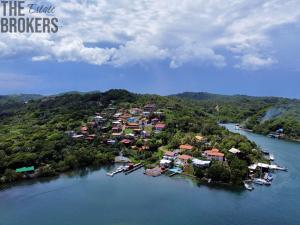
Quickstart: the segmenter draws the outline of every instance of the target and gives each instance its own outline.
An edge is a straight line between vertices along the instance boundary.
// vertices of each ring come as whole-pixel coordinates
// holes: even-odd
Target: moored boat
[[[254,188],[250,182],[246,181],[244,181],[244,187],[247,188],[245,189],[250,191],[254,190]]]

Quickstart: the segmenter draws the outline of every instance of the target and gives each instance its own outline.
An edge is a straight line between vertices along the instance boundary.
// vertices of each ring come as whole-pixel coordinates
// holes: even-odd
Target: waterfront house
[[[163,158],[166,159],[171,160],[175,160],[178,154],[176,153],[178,152],[166,151],[164,154]]]
[[[205,168],[209,167],[209,166],[211,162],[212,161],[206,161],[195,158],[193,159],[192,160],[192,164],[197,167],[201,168]]]
[[[160,159],[160,167],[167,168],[169,168],[171,164],[171,160],[166,159],[162,159],[161,161]]]
[[[187,164],[189,160],[191,160],[193,157],[192,156],[183,154],[184,155],[180,155],[176,158],[180,160],[185,164]]]
[[[210,150],[205,151],[203,155],[204,155],[207,159],[212,160],[224,161],[224,154],[219,151],[219,150],[215,148]]]
[[[15,170],[17,174],[18,173],[33,173],[35,169],[34,166],[28,166],[30,167],[26,167],[18,168]]]

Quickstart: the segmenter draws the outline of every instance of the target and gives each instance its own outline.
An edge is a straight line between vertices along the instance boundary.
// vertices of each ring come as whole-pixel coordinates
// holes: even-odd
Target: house
[[[122,143],[126,145],[132,144],[130,143],[133,142],[129,139],[124,139],[120,141]]]
[[[235,154],[239,154],[241,151],[240,150],[235,148],[231,148],[229,151],[230,153]]]
[[[107,144],[111,144],[112,145],[116,143],[116,140],[110,139],[108,141],[107,139]]]
[[[31,167],[26,167],[18,168],[15,170],[17,174],[18,173],[33,173],[35,169],[34,166],[29,166]]]
[[[196,135],[195,137],[196,141],[200,142],[205,141],[205,137],[204,137],[201,135]]]
[[[114,121],[113,120],[112,124],[115,128],[115,126],[120,126],[121,124],[122,123],[118,120]]]
[[[143,116],[147,116],[146,117],[150,115],[150,112],[148,111],[144,111],[143,114]]]
[[[159,119],[157,118],[153,118],[152,120],[151,118],[151,123],[154,125],[158,123],[159,121]]]
[[[87,134],[88,132],[88,127],[87,126],[83,126],[80,128],[80,132],[83,134]]]
[[[204,155],[207,159],[212,160],[224,161],[224,154],[219,151],[218,149],[214,148],[215,149],[207,150],[205,151],[203,155]]]
[[[122,114],[123,113],[116,113],[116,115],[115,113],[113,117],[115,118],[119,118]]]
[[[161,130],[165,129],[166,125],[163,123],[159,123],[155,125],[155,131],[163,131]]]
[[[144,111],[153,112],[155,111],[156,107],[156,105],[154,104],[146,104],[144,107]]]
[[[149,133],[148,135],[147,131],[143,130],[141,133],[141,137],[144,138],[145,138],[149,137]]]
[[[178,154],[175,152],[170,151],[166,151],[164,154],[163,158],[166,159],[171,160],[175,160]]]
[[[182,154],[184,155],[179,155],[177,158],[185,163],[189,162],[188,161],[189,159],[190,161],[193,157],[189,155],[186,155]]]
[[[186,144],[182,145],[180,145],[179,148],[181,152],[189,150],[192,150],[193,148],[193,146]]]
[[[126,129],[140,129],[139,123],[132,123],[128,122],[126,126]]]
[[[122,128],[120,127],[113,127],[112,130],[114,133],[117,133],[122,131]]]
[[[134,115],[138,115],[142,114],[142,110],[139,108],[133,108],[130,110],[130,114]]]
[[[96,123],[100,123],[105,121],[105,120],[102,116],[98,115],[95,115],[97,116],[93,116],[95,117],[93,118]]]
[[[132,123],[133,123],[137,122],[137,118],[135,117],[131,117],[127,119],[127,122]]]
[[[85,136],[81,134],[77,135],[79,134],[76,134],[71,137],[75,139],[83,138]]]
[[[112,136],[118,138],[118,137],[122,137],[123,136],[122,132],[118,133],[112,133]]]
[[[211,162],[212,161],[205,161],[195,158],[193,159],[192,160],[192,164],[197,167],[204,168],[210,167],[209,166]]]
[[[161,160],[160,161],[160,166],[164,168],[169,168],[172,162],[170,161],[172,160],[163,159]]]

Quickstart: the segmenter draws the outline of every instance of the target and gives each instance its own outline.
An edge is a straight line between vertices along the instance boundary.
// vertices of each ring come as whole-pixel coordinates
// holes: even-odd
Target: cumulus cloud
[[[270,57],[264,57],[266,58],[256,55],[255,55],[248,54],[241,57],[241,63],[236,65],[237,68],[239,68],[255,70],[260,69],[258,68],[268,67],[275,63],[276,61]]]
[[[228,57],[239,60],[233,64],[236,68],[253,69],[269,66],[276,62],[272,55],[272,38],[269,34],[271,30],[287,24],[300,22],[300,0],[238,0],[227,0],[225,4],[223,0],[166,0],[162,1],[152,0],[67,0],[63,1],[57,0],[49,0],[56,8],[55,16],[59,18],[61,26],[58,34],[0,34],[0,58],[10,57],[21,54],[29,57],[34,61],[48,60],[67,61],[79,61],[99,65],[108,64],[114,66],[121,66],[125,64],[141,63],[153,60],[167,60],[171,68],[176,68],[190,62],[198,64],[208,63],[220,67],[228,65]]]

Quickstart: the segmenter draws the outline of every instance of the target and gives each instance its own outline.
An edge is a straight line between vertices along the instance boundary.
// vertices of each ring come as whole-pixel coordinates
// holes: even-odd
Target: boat
[[[272,181],[273,179],[273,177],[271,173],[268,173],[267,180],[268,181]]]
[[[248,181],[244,181],[244,187],[247,188],[245,189],[250,191],[254,190],[254,188],[250,182]]]
[[[272,162],[273,160],[274,162],[275,158],[273,154],[269,154],[269,158]]]
[[[257,178],[253,180],[253,183],[261,185],[271,185],[271,182],[261,178]]]

